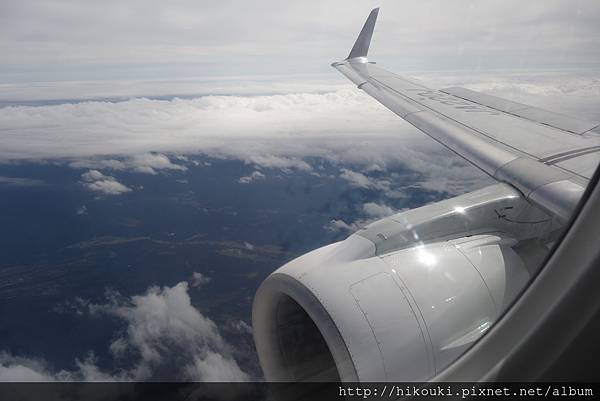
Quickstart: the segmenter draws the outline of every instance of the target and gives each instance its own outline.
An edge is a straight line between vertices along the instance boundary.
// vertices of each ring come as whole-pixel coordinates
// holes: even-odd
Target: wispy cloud
[[[4,185],[7,186],[25,187],[36,186],[44,185],[44,181],[33,179],[28,178],[14,177],[0,176],[0,186]]]
[[[190,281],[190,286],[196,288],[196,287],[200,287],[210,282],[211,281],[211,277],[209,277],[202,273],[198,272],[193,272],[192,277]]]
[[[239,178],[238,182],[241,184],[249,184],[255,181],[260,180],[264,180],[265,176],[262,172],[258,171],[253,171],[250,175],[244,176]]]
[[[81,207],[77,208],[76,213],[78,215],[83,216],[88,214],[88,210],[86,205],[82,205]]]
[[[358,230],[365,226],[361,225],[362,221],[359,221],[351,223],[347,223],[341,219],[333,219],[328,225],[323,228],[335,232],[346,232],[350,233]]]

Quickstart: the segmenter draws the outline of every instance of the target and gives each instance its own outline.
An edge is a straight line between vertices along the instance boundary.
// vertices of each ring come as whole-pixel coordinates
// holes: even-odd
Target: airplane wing
[[[590,178],[600,161],[600,125],[512,101],[458,87],[439,90],[430,89],[418,83],[385,70],[368,61],[367,55],[379,8],[371,12],[347,59],[331,64],[364,91],[403,119],[499,181],[507,183],[518,189],[529,201],[539,206],[563,222],[569,219]]]
[[[461,88],[434,90],[380,68],[366,59],[378,12],[375,8],[368,18],[347,59],[332,65],[361,89],[408,122],[499,181],[493,185],[449,199],[390,215],[367,225],[343,240],[314,250],[287,263],[268,276],[257,291],[253,304],[253,331],[259,360],[267,381],[333,381],[400,382],[426,380],[441,372],[487,331],[512,303],[541,266],[580,198],[600,158],[600,129],[596,124]]]

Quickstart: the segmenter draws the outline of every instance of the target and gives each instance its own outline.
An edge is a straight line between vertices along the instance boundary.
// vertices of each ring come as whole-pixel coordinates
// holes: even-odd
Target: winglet
[[[368,17],[347,59],[352,59],[354,58],[365,57],[366,59],[375,24],[378,16],[379,8],[374,8],[371,12]]]

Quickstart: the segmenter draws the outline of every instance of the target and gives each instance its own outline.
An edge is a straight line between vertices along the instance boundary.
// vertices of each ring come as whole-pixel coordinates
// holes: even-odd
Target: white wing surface
[[[568,220],[600,160],[600,129],[598,124],[579,120],[557,113],[458,87],[439,90],[430,89],[418,83],[385,70],[368,61],[367,53],[379,9],[374,9],[369,16],[348,58],[332,65],[361,89],[399,116],[434,139],[498,180],[510,184],[516,188],[529,200],[564,221]]]

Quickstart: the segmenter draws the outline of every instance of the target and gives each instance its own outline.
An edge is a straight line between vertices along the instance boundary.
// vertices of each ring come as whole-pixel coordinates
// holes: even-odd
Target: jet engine
[[[253,306],[253,331],[260,362],[267,381],[421,381],[430,378],[449,364],[486,331],[522,289],[532,273],[532,260],[537,260],[546,248],[537,239],[556,229],[557,222],[522,198],[518,191],[505,184],[498,184],[465,195],[391,216],[371,224],[342,241],[318,249],[291,261],[271,274],[258,289]]]

